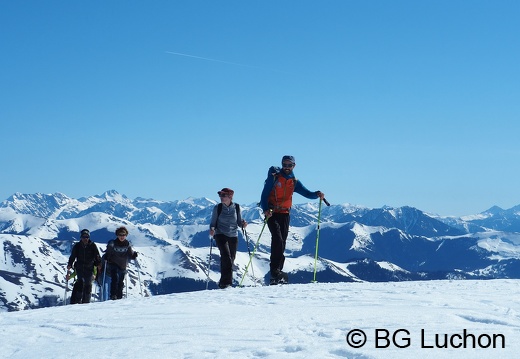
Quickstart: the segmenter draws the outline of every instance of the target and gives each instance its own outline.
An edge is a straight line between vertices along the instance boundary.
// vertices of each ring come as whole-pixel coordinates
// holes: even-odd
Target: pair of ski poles
[[[250,252],[249,242],[249,238],[244,228],[242,229],[245,237],[248,248],[249,257],[249,261],[242,276],[239,286],[241,287],[247,273],[250,265],[258,247],[261,237],[267,223],[269,217],[266,216],[261,230],[257,240],[253,249],[253,253]],[[320,198],[318,215],[317,232],[315,257],[314,266],[313,281],[311,282],[316,282],[318,252],[320,229],[321,216],[322,202],[324,202],[328,207],[331,204],[324,198]],[[210,254],[208,260],[207,272],[206,289],[208,289],[210,268],[211,262],[212,249],[213,245],[212,237],[210,235]],[[253,267],[252,268],[253,279],[256,286],[256,280]]]
[[[317,228],[317,232],[315,256],[313,282],[316,282],[318,251],[320,228],[321,215],[322,201],[328,206],[331,204],[324,198],[320,198],[319,205],[318,217]],[[269,217],[266,217],[261,231],[255,246],[252,255],[250,252],[250,259],[247,265],[241,280],[239,286],[242,286],[242,283],[247,273],[249,267],[252,261],[252,259],[255,253],[266,224]],[[254,279],[254,272],[253,277]]]
[[[262,228],[262,232],[261,232],[258,240],[254,248],[253,255],[251,254],[249,242],[249,237],[246,230],[242,226],[242,232],[245,238],[247,244],[248,252],[250,259],[250,260],[245,270],[244,277],[247,272],[247,270],[250,264],[255,251],[259,240],[264,228]],[[213,243],[213,239],[210,234],[209,238],[210,240],[210,249],[207,268],[206,290],[208,289],[210,278],[209,274],[210,274],[211,263],[212,253]],[[252,270],[253,279],[255,282],[255,286],[256,284],[256,279],[255,277],[253,267]],[[242,279],[240,283],[240,287],[241,286],[243,278],[242,276]],[[267,220],[267,217],[264,223],[264,227]]]
[[[247,231],[246,233],[244,229],[244,233],[246,236],[247,243],[248,247],[249,257],[249,261],[242,276],[239,286],[242,287],[242,284],[245,277],[248,271],[248,269],[252,262],[252,260],[255,254],[259,244],[261,237],[266,225],[269,218],[269,217],[266,216],[263,222],[263,225],[257,240],[253,249],[253,253],[252,254],[249,250],[249,239],[247,236]],[[256,279],[254,273],[253,267],[252,266],[253,279],[256,286]]]
[[[242,286],[242,283],[247,273],[248,269],[251,264],[252,260],[258,246],[261,236],[263,232],[268,219],[267,216],[264,221],[264,224],[261,231],[252,253],[251,254],[249,243],[249,237],[246,230],[242,227],[243,234],[245,238],[247,245],[249,256],[250,258],[240,282],[239,286]],[[209,238],[210,240],[210,249],[207,268],[206,290],[208,289],[210,278],[210,274],[211,262],[213,243],[213,239],[210,234]],[[253,279],[256,286],[256,280],[253,268],[252,269]]]
[[[141,275],[140,277],[141,268],[137,258],[132,259],[135,261],[137,269],[138,278],[140,289],[140,295],[143,296],[142,286],[141,281]],[[128,284],[127,286],[128,280],[128,275],[125,275],[125,298],[128,298]]]
[[[105,298],[110,299],[109,296],[110,292],[110,288],[106,288],[106,282],[108,262],[105,258],[104,262],[102,282],[100,286],[100,296],[101,301],[105,301]],[[140,295],[143,296],[143,293],[141,277],[141,267],[139,262],[136,257],[134,259],[137,270],[138,280],[140,288]],[[125,274],[125,298],[128,298],[128,275]],[[109,293],[105,293],[106,290]]]

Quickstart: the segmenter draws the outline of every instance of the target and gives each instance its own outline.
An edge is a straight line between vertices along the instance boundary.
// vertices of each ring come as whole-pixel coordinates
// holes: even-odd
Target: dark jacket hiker
[[[76,273],[77,279],[74,285],[71,297],[71,304],[84,303],[89,303],[91,295],[94,267],[100,268],[101,261],[98,249],[95,243],[90,240],[90,235],[89,230],[85,229],[81,231],[81,240],[73,246],[71,254],[68,262],[67,269],[74,269]]]
[[[128,230],[124,227],[119,227],[116,231],[117,238],[108,242],[106,251],[107,269],[111,278],[110,293],[110,299],[114,300],[117,299],[121,299],[123,295],[124,282],[128,260],[137,258],[137,253],[132,248],[130,242],[126,239],[128,235]]]

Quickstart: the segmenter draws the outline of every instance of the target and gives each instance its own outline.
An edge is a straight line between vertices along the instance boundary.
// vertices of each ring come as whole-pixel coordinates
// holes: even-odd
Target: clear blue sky
[[[322,190],[331,203],[348,203],[369,207],[408,205],[440,215],[462,215],[478,213],[494,205],[509,208],[520,203],[518,192],[520,100],[520,1],[382,1],[287,1],[0,1],[0,147],[2,159],[0,201],[15,193],[61,193],[77,198],[114,189],[131,198],[142,197],[169,200],[202,197],[217,199],[216,191],[223,187],[234,188],[236,201],[247,205],[258,200],[269,165],[278,165],[284,153],[296,156],[295,175],[311,190]],[[296,204],[308,201],[297,195]]]

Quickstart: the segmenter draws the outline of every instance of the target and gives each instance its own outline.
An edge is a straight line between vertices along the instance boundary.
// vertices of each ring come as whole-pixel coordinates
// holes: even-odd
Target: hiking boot
[[[288,276],[286,272],[280,271],[277,275],[273,276],[271,276],[270,283],[270,285],[285,284],[289,283],[288,282]]]
[[[218,286],[220,289],[224,289],[233,286],[230,284],[225,284],[220,282],[219,281]]]

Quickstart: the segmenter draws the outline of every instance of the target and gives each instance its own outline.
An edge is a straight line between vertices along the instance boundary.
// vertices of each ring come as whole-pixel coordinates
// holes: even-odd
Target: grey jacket
[[[230,206],[226,206],[223,202],[222,205],[222,210],[219,216],[218,213],[218,205],[214,206],[210,223],[210,228],[215,228],[215,234],[223,234],[229,237],[238,237],[238,228],[242,226],[242,220],[240,210],[237,214],[236,206],[239,205],[231,201]]]

